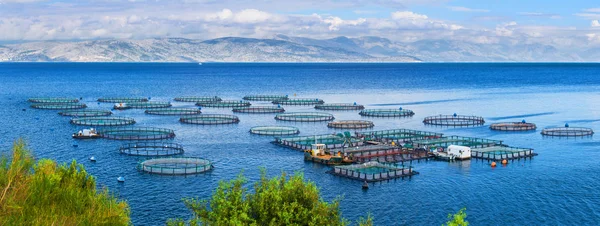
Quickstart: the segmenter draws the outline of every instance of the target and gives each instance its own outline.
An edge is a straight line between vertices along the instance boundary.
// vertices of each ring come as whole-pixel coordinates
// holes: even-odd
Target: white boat
[[[72,134],[72,137],[76,139],[90,139],[99,138],[100,136],[94,128],[89,128],[91,129],[84,129],[76,133]]]

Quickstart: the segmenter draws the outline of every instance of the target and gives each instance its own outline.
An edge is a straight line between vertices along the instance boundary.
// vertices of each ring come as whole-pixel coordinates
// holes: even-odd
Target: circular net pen
[[[71,98],[53,97],[43,97],[39,98],[29,98],[28,101],[34,103],[76,103],[80,101],[76,98]]]
[[[113,113],[109,110],[93,109],[84,109],[80,110],[72,110],[62,111],[57,114],[64,116],[83,117],[89,117],[108,116],[112,114]]]
[[[183,97],[178,97],[174,98],[175,101],[182,102],[217,102],[222,100],[220,97],[216,96],[211,97],[205,96],[181,96]]]
[[[372,117],[409,117],[414,115],[415,114],[412,110],[404,109],[366,109],[359,112],[359,115],[363,116]]]
[[[354,103],[355,104],[347,103],[331,103],[327,104],[319,104],[315,106],[315,109],[322,110],[361,110],[365,108],[363,105],[361,105]]]
[[[204,159],[191,157],[169,157],[165,158],[159,158],[147,160],[139,163],[137,167],[140,170],[145,172],[154,174],[173,175],[186,175],[202,173],[213,169],[213,164],[209,161]]]
[[[75,125],[92,126],[122,126],[135,124],[137,122],[132,118],[127,117],[107,116],[102,116],[100,117],[90,117],[74,118],[70,120],[70,123]]]
[[[201,110],[200,109],[192,108],[159,108],[157,109],[151,109],[145,110],[146,115],[147,114],[156,115],[168,115],[166,116],[173,115],[196,115],[201,114]]]
[[[124,103],[143,102],[147,102],[148,100],[148,98],[142,97],[108,97],[106,98],[100,98],[97,100],[98,102],[115,103]]]
[[[238,117],[234,115],[218,114],[204,114],[200,115],[192,116],[181,117],[179,122],[191,124],[208,125],[229,124],[233,124],[241,122],[240,121]]]
[[[277,113],[281,113],[285,112],[285,109],[281,107],[264,106],[261,106],[257,107],[243,107],[233,108],[233,110],[231,111],[238,113],[251,113],[258,114]]]
[[[525,131],[536,130],[536,124],[532,123],[520,122],[502,122],[500,123],[494,123],[490,125],[490,129],[494,130],[505,131]]]
[[[278,100],[272,101],[273,104],[290,105],[310,105],[323,104],[324,102],[323,100],[315,98],[294,98],[290,99]]]
[[[182,145],[175,143],[170,143],[148,142],[139,142],[135,143],[130,143],[122,145],[119,149],[120,153],[123,154],[135,156],[169,156],[183,154],[184,150]]]
[[[224,100],[222,101],[210,103],[202,103],[198,102],[196,105],[204,107],[223,108],[243,107],[247,107],[251,105],[251,103],[247,101],[241,101],[243,100],[238,101],[234,100]]]
[[[278,136],[286,136],[299,134],[300,132],[298,128],[289,126],[257,126],[250,129],[250,133],[259,135]]]
[[[547,128],[542,130],[541,134],[547,136],[557,136],[566,137],[585,136],[590,136],[594,134],[593,130],[591,128],[575,127],[558,127],[556,128]]]
[[[343,129],[363,129],[370,128],[374,127],[374,123],[370,121],[362,120],[340,120],[342,121],[330,122],[328,123],[328,127],[330,128]]]
[[[159,128],[147,127],[130,127],[126,128],[121,128],[107,129],[98,131],[99,136],[104,138],[118,140],[148,140],[167,139],[175,137],[174,131],[170,129]]]
[[[452,115],[451,115],[440,115],[436,116],[429,116],[424,118],[423,123],[430,125],[447,126],[473,126],[482,125],[486,122],[483,117],[475,116]]]
[[[293,112],[291,113],[281,113],[276,115],[275,118],[277,120],[287,121],[304,122],[311,122],[330,121],[335,119],[333,115],[328,113],[312,112]]]
[[[287,95],[248,95],[243,97],[244,100],[253,101],[272,101],[285,100],[289,99]]]
[[[139,102],[125,103],[121,103],[115,104],[114,109],[122,110],[127,109],[139,109],[160,108],[167,108],[172,106],[170,102],[149,101],[147,102]]]
[[[65,110],[78,109],[82,109],[87,107],[87,105],[82,103],[36,103],[31,105],[31,107],[37,109],[56,110]]]

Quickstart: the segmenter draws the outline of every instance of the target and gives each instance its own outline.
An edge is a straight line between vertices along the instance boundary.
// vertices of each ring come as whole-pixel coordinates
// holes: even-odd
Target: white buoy
[[[121,176],[117,178],[117,181],[120,182],[125,182],[125,178]]]
[[[96,162],[96,158],[93,156],[92,156],[88,159],[92,162]]]

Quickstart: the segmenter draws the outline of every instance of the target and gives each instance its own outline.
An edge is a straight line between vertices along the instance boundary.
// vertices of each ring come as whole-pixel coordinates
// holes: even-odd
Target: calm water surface
[[[25,137],[37,157],[56,159],[61,162],[78,161],[98,179],[98,185],[107,187],[131,206],[133,223],[137,225],[161,225],[169,218],[191,216],[180,199],[187,197],[208,198],[220,180],[234,179],[241,171],[252,181],[258,180],[260,167],[266,167],[269,175],[302,172],[320,188],[324,199],[329,201],[341,195],[343,216],[354,220],[370,211],[379,225],[438,225],[444,222],[447,214],[466,206],[472,225],[600,225],[600,141],[595,137],[572,139],[543,138],[539,133],[541,128],[565,125],[590,127],[600,132],[600,65],[596,64],[203,64],[110,64],[28,63],[23,64],[0,64],[0,150],[7,152],[16,138]],[[502,140],[512,146],[534,148],[539,155],[531,160],[516,161],[504,167],[490,168],[487,162],[475,160],[458,163],[428,161],[412,164],[420,174],[409,179],[376,183],[367,191],[361,190],[361,182],[326,174],[328,167],[303,161],[303,153],[270,144],[271,138],[248,134],[249,127],[261,125],[292,125],[301,128],[301,135],[334,133],[323,123],[292,123],[275,121],[272,115],[237,114],[241,120],[240,124],[225,126],[198,126],[178,123],[178,117],[145,115],[142,110],[115,111],[115,116],[135,117],[138,126],[173,128],[177,135],[173,142],[182,143],[186,150],[185,156],[198,156],[214,161],[215,169],[207,174],[184,177],[159,176],[140,173],[134,168],[141,158],[119,155],[118,147],[125,142],[105,140],[73,141],[69,135],[82,128],[68,123],[69,118],[60,116],[54,111],[30,109],[26,98],[38,96],[60,96],[81,97],[90,108],[109,109],[111,104],[98,104],[95,100],[100,97],[125,96],[149,97],[157,101],[169,101],[176,96],[191,95],[217,95],[225,99],[240,99],[247,94],[295,94],[299,97],[321,98],[328,102],[357,102],[369,108],[405,107],[417,113],[411,118],[382,119],[372,118],[376,130],[403,128],[441,132],[450,135],[468,136]],[[452,128],[425,126],[421,120],[428,115],[455,113],[469,115],[478,115],[486,118],[486,126],[466,128]],[[523,119],[536,123],[540,129],[536,132],[508,133],[489,130],[488,124],[501,121],[519,121]],[[331,112],[338,119],[362,119],[356,111]],[[203,113],[231,113],[230,109],[204,108]],[[316,111],[310,107],[285,107],[287,111]],[[115,180],[122,175],[128,180],[121,185]],[[192,104],[173,102],[176,107],[194,106]],[[93,164],[86,159],[94,155],[98,161]],[[271,105],[265,102],[253,102],[253,105]],[[75,141],[80,147],[71,147]]]

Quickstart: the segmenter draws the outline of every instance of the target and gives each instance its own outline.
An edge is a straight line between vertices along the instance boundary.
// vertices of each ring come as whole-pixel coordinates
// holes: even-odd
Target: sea
[[[162,225],[170,218],[191,218],[191,213],[182,202],[184,198],[208,199],[220,182],[233,179],[242,173],[248,180],[249,189],[259,178],[263,167],[269,176],[302,173],[320,189],[323,200],[330,201],[340,197],[342,216],[352,222],[370,213],[377,225],[442,225],[450,214],[466,207],[467,219],[472,225],[600,225],[600,141],[597,135],[577,138],[545,137],[540,134],[542,129],[552,127],[585,127],[600,131],[600,64],[584,63],[397,63],[375,64],[329,63],[157,63],[1,63],[0,68],[0,151],[8,155],[14,140],[24,138],[37,158],[50,158],[62,163],[79,162],[96,178],[98,189],[108,188],[115,196],[128,202],[131,209],[131,217],[133,225]],[[132,141],[98,140],[73,140],[71,134],[86,127],[69,124],[70,117],[59,116],[56,110],[32,109],[26,99],[33,97],[77,97],[91,109],[111,109],[112,104],[96,102],[101,97],[147,97],[154,101],[170,101],[174,107],[196,107],[192,103],[176,102],[172,99],[179,96],[217,96],[227,100],[239,100],[246,95],[275,94],[301,98],[321,98],[327,103],[355,103],[364,105],[367,109],[401,108],[413,110],[416,115],[406,118],[364,118],[355,111],[328,111],[338,120],[373,120],[375,127],[364,131],[402,128],[436,132],[453,135],[501,140],[509,146],[531,148],[540,155],[491,168],[490,162],[475,159],[459,162],[429,161],[412,162],[412,167],[420,173],[410,178],[371,183],[368,190],[361,189],[362,182],[329,174],[331,167],[304,161],[302,152],[271,144],[273,137],[249,134],[250,127],[265,125],[283,125],[298,127],[302,136],[344,132],[326,127],[328,122],[306,123],[276,121],[273,114],[237,114],[226,108],[202,108],[203,113],[234,114],[240,118],[239,124],[207,126],[181,124],[177,116],[146,115],[141,109],[114,111],[113,115],[136,118],[135,127],[156,127],[173,129],[177,136],[168,142],[183,144],[186,157],[201,157],[214,162],[214,169],[207,173],[190,176],[165,176],[143,173],[136,169],[136,165],[145,158],[119,154],[119,147]],[[422,120],[429,115],[454,114],[484,116],[486,125],[471,127],[445,127],[425,125]],[[538,130],[527,132],[505,132],[490,130],[489,124],[499,122],[517,122],[523,120],[537,124]],[[314,106],[283,106],[287,112],[315,112]],[[253,106],[274,106],[268,102],[253,102]],[[116,182],[119,176],[126,178],[124,183]],[[97,162],[88,161],[93,155]]]

